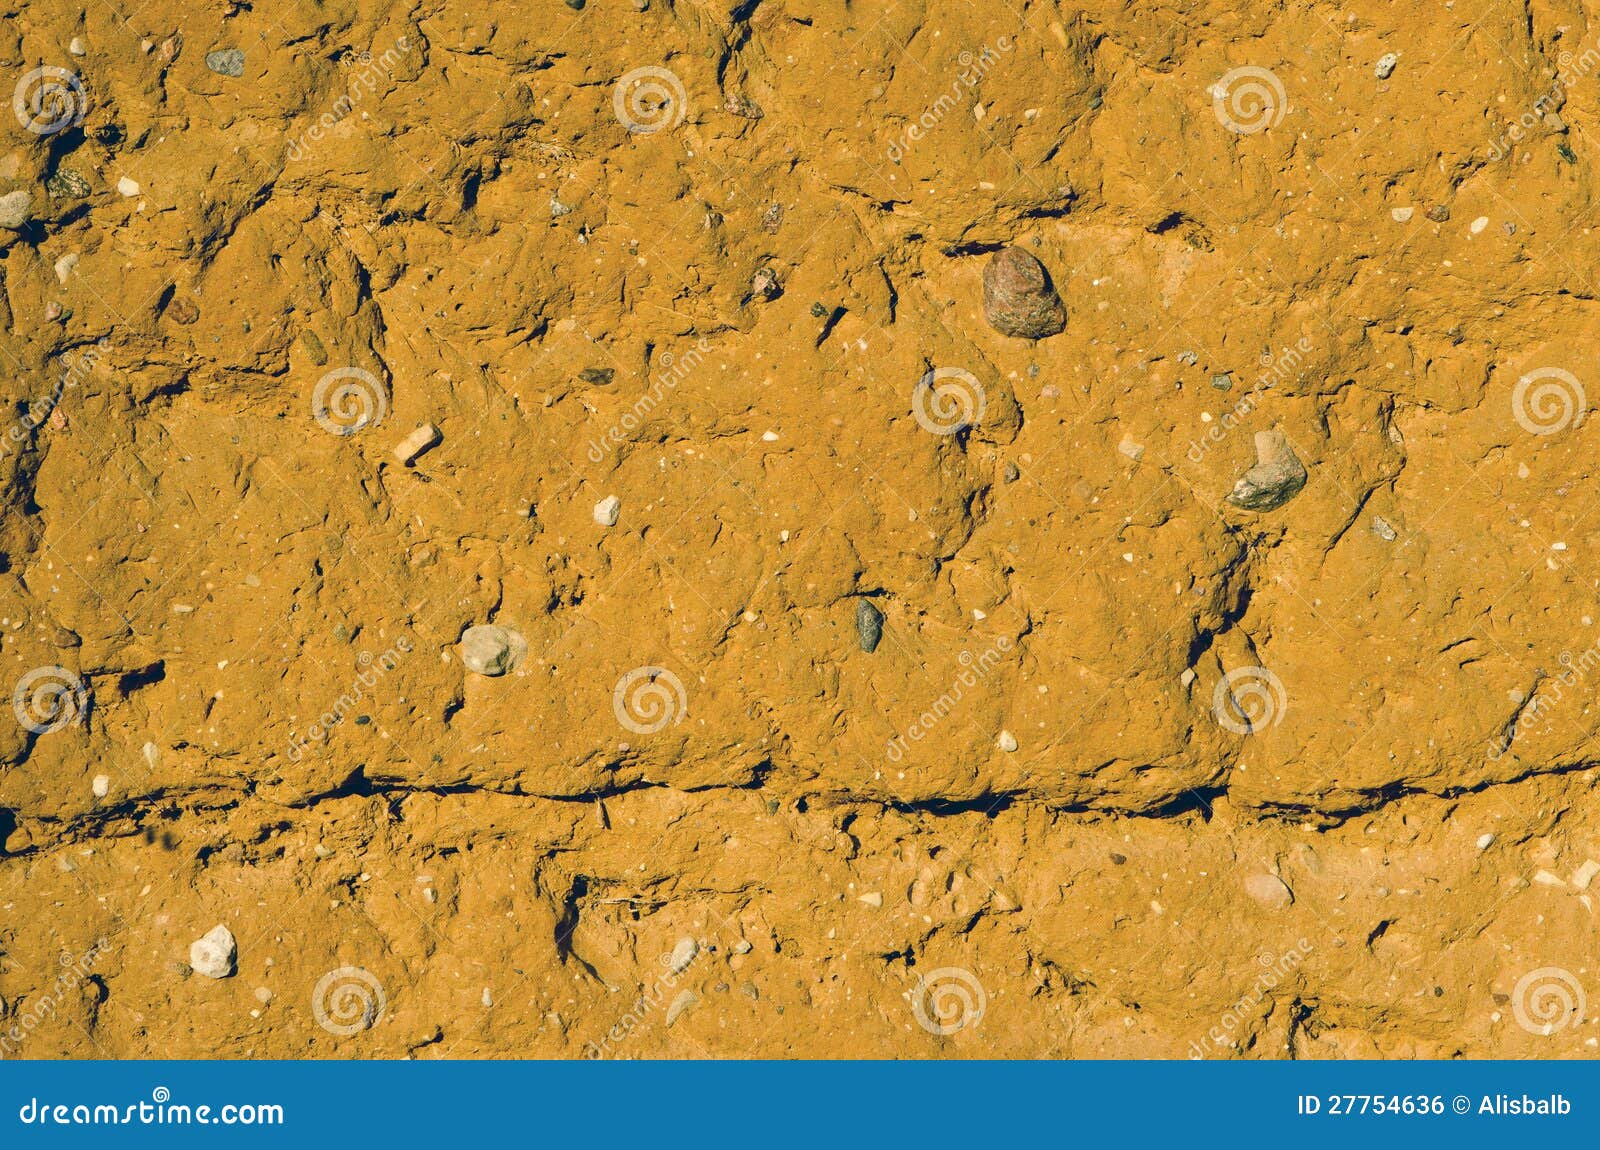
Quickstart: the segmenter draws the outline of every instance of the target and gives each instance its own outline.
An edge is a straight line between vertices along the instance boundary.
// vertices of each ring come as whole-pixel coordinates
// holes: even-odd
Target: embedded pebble
[[[31,217],[32,199],[31,193],[24,189],[18,189],[0,197],[0,227],[15,230],[21,229]]]
[[[486,624],[468,628],[461,637],[458,650],[463,664],[470,672],[491,677],[500,676],[514,669],[527,650],[527,643],[518,632],[498,625]]]
[[[245,53],[241,50],[235,48],[214,50],[205,56],[205,65],[211,71],[219,75],[236,78],[244,75]]]
[[[1016,751],[1019,745],[1014,735],[1007,730],[1002,730],[997,739],[997,745],[1000,750],[1004,752],[1009,753]]]
[[[1571,878],[1571,885],[1577,890],[1586,890],[1596,876],[1600,874],[1600,863],[1588,858],[1574,873]]]
[[[109,794],[110,782],[109,776],[101,774],[93,777],[91,788],[93,795],[97,798],[104,798]]]
[[[885,615],[869,600],[864,598],[858,601],[857,616],[857,623],[859,646],[862,651],[869,654],[875,651],[881,640]]]
[[[1063,331],[1066,319],[1065,309],[1042,263],[1028,252],[1016,247],[1006,247],[992,255],[983,272],[983,303],[985,318],[996,331],[1006,335],[1031,339],[1043,338]]]
[[[417,428],[398,443],[393,449],[393,455],[403,464],[408,464],[425,452],[442,441],[442,434],[436,426],[426,423]]]
[[[857,900],[868,906],[875,908],[881,908],[884,901],[883,896],[881,892],[871,892],[859,895]]]
[[[613,495],[603,499],[594,506],[593,513],[593,519],[596,524],[605,527],[612,527],[618,522],[620,511],[620,499]]]
[[[1471,222],[1469,229],[1470,233],[1475,235],[1481,233],[1488,225],[1490,221],[1487,216],[1480,216]]]
[[[1395,222],[1404,223],[1409,221],[1413,216],[1414,212],[1414,208],[1409,206],[1403,206],[1391,209],[1391,217]]]
[[[139,184],[130,177],[124,176],[119,178],[116,186],[119,193],[125,197],[133,197],[140,194],[141,188]]]
[[[1374,516],[1371,526],[1372,533],[1384,540],[1391,542],[1397,538],[1397,531],[1382,517]]]
[[[1292,893],[1286,884],[1277,876],[1269,874],[1252,874],[1245,879],[1244,886],[1247,895],[1259,903],[1271,909],[1284,909],[1293,902]]]
[[[1439,204],[1430,208],[1425,214],[1427,219],[1436,223],[1440,223],[1447,222],[1450,218],[1450,210],[1448,206],[1443,204]]]
[[[1485,833],[1476,840],[1477,849],[1484,850],[1494,843],[1496,836],[1492,833]]]
[[[1393,52],[1385,54],[1378,59],[1374,69],[1376,77],[1381,80],[1388,79],[1394,72],[1398,63],[1398,56]]]
[[[675,975],[683,972],[693,961],[699,952],[699,946],[697,940],[691,936],[684,936],[677,941],[669,957],[668,967],[671,973]]]
[[[1304,487],[1309,477],[1306,469],[1291,448],[1285,435],[1274,429],[1257,432],[1254,438],[1258,461],[1237,482],[1226,498],[1229,503],[1246,510],[1264,512],[1280,507],[1296,496]]]
[[[195,973],[213,979],[221,979],[229,977],[235,973],[237,952],[236,940],[226,926],[220,924],[190,945],[189,964]]]
[[[90,183],[84,176],[72,169],[61,168],[45,181],[46,192],[52,197],[61,199],[88,197],[92,190]]]
[[[78,37],[73,37],[69,43],[68,50],[72,55],[79,56],[83,56],[87,54],[87,49],[82,39]]]
[[[776,272],[769,268],[760,268],[754,274],[751,284],[751,297],[767,301],[777,299],[782,293],[782,287]]]
[[[746,940],[741,938],[733,945],[732,949],[734,953],[739,955],[748,954],[753,949],[752,944]]]
[[[666,1025],[670,1027],[682,1014],[698,1002],[698,996],[690,990],[683,990],[673,1001],[668,1008],[665,1019]]]
[[[1229,391],[1233,386],[1233,379],[1230,373],[1220,373],[1212,375],[1211,386],[1218,391]]]

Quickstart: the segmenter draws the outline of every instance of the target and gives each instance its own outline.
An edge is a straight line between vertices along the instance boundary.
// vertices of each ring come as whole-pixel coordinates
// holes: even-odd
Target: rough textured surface
[[[1398,6],[906,2],[869,11],[829,0],[482,7],[385,3],[81,6],[39,0],[0,21],[4,79],[22,92],[1,146],[0,203],[28,205],[0,234],[6,420],[0,464],[0,658],[18,722],[0,724],[0,1056],[52,1056],[1595,1056],[1593,870],[1600,853],[1596,419],[1586,417],[1599,309],[1585,248],[1594,211],[1600,22],[1576,1],[1411,13]],[[1072,303],[1067,329],[1035,344],[996,333],[984,318],[984,263],[1005,247],[1036,254]],[[1226,502],[1274,427],[1312,478],[1270,516]],[[456,649],[470,626],[514,625],[527,653],[500,677],[471,674]],[[237,941],[236,977],[195,977],[188,947],[220,922]],[[442,439],[404,466],[393,449],[424,423]],[[876,650],[862,651],[862,597],[883,613]]]

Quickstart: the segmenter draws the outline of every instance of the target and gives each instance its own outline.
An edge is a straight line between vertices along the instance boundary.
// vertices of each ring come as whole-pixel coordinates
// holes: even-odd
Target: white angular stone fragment
[[[189,963],[195,973],[213,979],[224,979],[234,974],[237,951],[236,941],[226,926],[220,924],[191,944]]]
[[[110,780],[106,774],[95,775],[92,781],[92,793],[97,798],[104,798],[109,794]]]
[[[393,455],[403,464],[408,464],[425,452],[442,441],[442,434],[437,427],[429,423],[425,423],[410,433],[393,448]]]
[[[618,522],[620,511],[620,499],[613,495],[605,498],[596,504],[593,510],[593,519],[596,524],[605,527],[612,527]]]
[[[1600,863],[1592,859],[1588,859],[1575,871],[1571,879],[1571,885],[1578,890],[1586,890],[1594,879],[1596,875],[1600,875]]]
[[[997,741],[997,745],[1002,752],[1010,753],[1016,751],[1019,745],[1014,735],[1006,730],[1002,730],[999,735]]]
[[[119,193],[126,197],[133,197],[139,195],[141,191],[140,185],[135,181],[129,177],[123,175],[118,181],[116,186]]]
[[[1492,833],[1485,833],[1476,840],[1476,845],[1479,850],[1484,850],[1494,843],[1496,836]]]

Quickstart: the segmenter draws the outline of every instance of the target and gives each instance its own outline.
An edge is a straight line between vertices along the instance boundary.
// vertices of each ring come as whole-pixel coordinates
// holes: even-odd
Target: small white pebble
[[[763,433],[762,440],[766,442],[777,442],[780,436],[775,432],[769,430]]]
[[[596,524],[605,527],[612,527],[618,522],[620,511],[620,499],[613,495],[603,499],[594,506],[593,513],[593,519]]]
[[[1469,229],[1472,234],[1480,234],[1487,226],[1490,220],[1485,216],[1479,216],[1469,225]]]
[[[126,176],[122,176],[118,181],[116,186],[119,192],[126,197],[131,197],[139,195],[141,190],[140,186],[136,181]]]
[[[1414,213],[1414,208],[1409,206],[1397,207],[1391,210],[1391,216],[1394,221],[1400,223],[1408,222],[1412,217]]]
[[[92,792],[95,797],[100,798],[104,798],[109,794],[110,780],[108,776],[102,774],[94,776],[92,783]]]
[[[1004,752],[1009,753],[1017,751],[1019,745],[1014,735],[1007,730],[1002,730],[999,735],[997,741],[997,746]]]
[[[1492,833],[1485,833],[1476,840],[1477,849],[1484,850],[1494,843],[1496,836]]]
[[[77,37],[73,37],[69,44],[69,51],[72,55],[79,56],[83,56],[87,54],[87,49],[82,39]]]
[[[1398,56],[1393,52],[1382,55],[1375,64],[1374,71],[1377,78],[1381,80],[1389,79],[1398,64]]]

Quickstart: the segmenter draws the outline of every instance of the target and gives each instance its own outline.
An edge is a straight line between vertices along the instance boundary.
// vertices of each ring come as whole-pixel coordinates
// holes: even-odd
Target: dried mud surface
[[[1600,8],[1592,3],[1290,5],[649,0],[501,4],[36,2],[5,10],[0,48],[15,115],[0,126],[0,318],[6,427],[0,457],[0,669],[17,717],[0,724],[0,1056],[1594,1057],[1600,740],[1595,375]],[[1001,334],[985,316],[985,266],[1006,247],[1036,256],[1063,305],[1017,310],[1044,338]],[[190,945],[222,924],[237,951],[216,979]],[[462,637],[491,624],[488,657]]]

